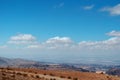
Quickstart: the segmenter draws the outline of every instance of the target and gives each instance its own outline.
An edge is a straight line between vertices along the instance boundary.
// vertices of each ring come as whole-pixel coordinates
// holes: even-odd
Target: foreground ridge
[[[99,74],[87,72],[69,71],[67,69],[66,71],[64,70],[65,71],[61,70],[43,70],[31,68],[27,69],[23,68],[0,68],[0,80],[120,80],[120,78],[118,77],[112,76],[105,74]]]

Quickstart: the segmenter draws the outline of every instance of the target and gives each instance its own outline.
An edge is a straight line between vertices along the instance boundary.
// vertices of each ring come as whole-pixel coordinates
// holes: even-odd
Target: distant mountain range
[[[115,75],[120,76],[120,68],[111,68],[113,69],[109,69],[106,73],[110,75]]]
[[[11,59],[0,57],[0,66],[3,67],[11,66],[16,67],[20,67],[22,65],[32,65],[40,63],[39,62],[27,60],[21,59]]]
[[[82,68],[77,68],[72,65],[64,64],[59,64],[49,63],[34,61],[30,60],[18,59],[11,59],[0,57],[0,67],[10,67],[25,68],[35,68],[40,69],[55,70],[74,70],[84,72],[88,72],[90,71]]]

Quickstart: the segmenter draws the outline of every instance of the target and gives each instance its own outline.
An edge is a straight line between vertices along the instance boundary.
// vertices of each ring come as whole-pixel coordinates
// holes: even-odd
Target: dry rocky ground
[[[0,80],[120,80],[120,79],[119,77],[111,76],[105,74],[101,74],[91,73],[85,72],[69,71],[64,71],[58,70],[60,71],[56,70],[58,71],[52,70],[48,70],[50,71],[46,70],[30,69],[13,68],[0,68]]]

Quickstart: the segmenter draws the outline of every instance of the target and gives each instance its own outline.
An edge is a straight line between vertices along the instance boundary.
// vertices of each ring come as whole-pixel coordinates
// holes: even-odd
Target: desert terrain
[[[105,74],[101,74],[86,72],[71,71],[67,70],[43,70],[31,68],[30,69],[20,68],[0,68],[0,80],[120,80],[120,78],[116,76],[112,76]]]

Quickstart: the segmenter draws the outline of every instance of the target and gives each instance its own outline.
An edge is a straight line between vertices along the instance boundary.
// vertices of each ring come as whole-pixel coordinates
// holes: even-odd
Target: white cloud
[[[30,49],[35,48],[42,48],[42,46],[38,44],[34,45],[28,45],[27,48],[32,48]]]
[[[36,40],[36,38],[30,34],[19,34],[15,36],[12,36],[10,39],[14,41],[23,41],[21,40],[27,41],[31,41]]]
[[[62,48],[70,46],[72,43],[73,45],[73,41],[68,37],[55,37],[48,39],[44,44],[43,42],[44,45],[51,49]]]
[[[30,49],[34,48],[33,49],[35,48],[44,49],[42,48],[47,49],[60,49],[62,50],[67,49],[71,50],[70,49],[74,51],[74,50],[78,49],[76,50],[80,50],[82,51],[87,49],[88,50],[115,50],[120,48],[120,37],[118,37],[119,35],[119,31],[112,31],[108,33],[107,34],[107,35],[112,36],[114,36],[106,40],[98,41],[80,41],[79,43],[75,42],[68,37],[55,37],[51,38],[44,42],[41,42],[41,44],[28,45],[27,48],[32,48]]]
[[[120,37],[120,31],[116,31],[114,30],[106,34],[109,36],[111,36]]]
[[[42,49],[40,48],[44,49],[42,48],[47,49],[56,49],[67,48],[65,47],[70,48],[71,45],[72,47],[73,41],[68,37],[57,37],[59,36],[51,38],[44,42],[41,42],[41,44],[36,44],[28,45],[27,48],[33,48],[33,49],[37,48]]]
[[[120,4],[118,4],[112,7],[105,7],[100,10],[102,11],[106,11],[110,13],[112,15],[120,15]]]
[[[64,6],[64,2],[63,2],[61,3],[60,3],[54,6],[54,8],[62,8]]]
[[[79,43],[79,47],[82,48],[90,49],[97,50],[112,50],[110,49],[115,50],[120,48],[120,37],[112,37],[106,40],[100,41],[83,41]]]
[[[84,6],[83,9],[86,10],[90,10],[94,8],[94,5],[90,5],[88,6]]]
[[[72,43],[73,41],[68,37],[60,37],[56,36],[58,37],[54,37],[47,40],[46,43],[51,43],[55,44],[56,43],[58,44],[61,43],[59,44],[64,43],[62,44],[67,43]]]
[[[33,35],[29,34],[19,34],[15,36],[12,36],[8,42],[10,44],[33,44],[37,43],[36,39]]]
[[[6,56],[7,54],[8,58],[9,56],[14,57],[12,56],[20,58],[20,56],[28,59],[28,58],[30,59],[34,58],[35,60],[39,60],[41,59],[46,60],[44,59],[45,57],[47,61],[49,61],[48,57],[49,58],[53,59],[53,61],[60,59],[60,61],[70,61],[78,59],[78,62],[81,61],[88,59],[89,62],[89,59],[87,58],[94,57],[95,57],[97,61],[97,57],[101,57],[101,59],[104,58],[103,61],[105,58],[108,59],[108,57],[112,57],[113,56],[116,60],[117,55],[118,57],[117,59],[119,59],[120,45],[120,40],[119,31],[112,31],[106,34],[112,37],[109,38],[109,39],[97,41],[84,41],[76,42],[71,39],[72,38],[66,37],[57,37],[49,38],[48,40],[41,42],[36,41],[36,37],[35,37],[30,34],[29,34],[31,37],[22,38],[27,34],[22,34],[22,36],[17,35],[10,38],[10,41],[17,41],[15,42],[17,43],[13,42],[12,43],[12,45],[6,44],[3,45],[7,45],[7,49],[6,46],[0,46],[0,51],[1,55]],[[22,46],[16,45],[14,46],[13,44],[22,44]],[[24,43],[20,41],[25,41],[25,43]],[[82,58],[84,58],[83,60],[79,60]],[[30,44],[29,41],[32,41]],[[111,61],[112,58],[109,60]],[[38,43],[33,43],[36,42]],[[3,54],[4,52],[5,54]],[[116,56],[114,56],[115,54]],[[64,60],[65,59],[67,60]]]
[[[21,48],[36,49],[41,49],[39,50],[44,49],[42,50],[49,49],[63,50],[67,49],[65,50],[71,50],[76,51],[76,49],[79,51],[99,50],[109,50],[107,51],[112,50],[119,50],[120,48],[120,32],[118,31],[112,31],[108,33],[105,33],[109,36],[110,36],[112,37],[106,40],[98,41],[81,41],[78,43],[73,41],[71,38],[67,37],[61,37],[57,36],[57,37],[50,38],[47,40],[43,42],[40,42],[36,41],[36,37],[35,37],[30,34],[21,34],[14,36],[10,38],[10,42],[9,40],[8,43],[15,44],[21,44],[25,46]]]
[[[71,39],[72,38],[66,37],[57,37],[49,38],[48,40],[41,42],[33,43],[31,44],[26,42],[27,44],[27,45],[20,42],[23,41],[31,41],[36,42],[36,38],[37,37],[31,36],[35,38],[21,38],[23,39],[17,38],[10,38],[10,40],[15,41],[20,41],[16,43],[22,44],[22,46],[20,45],[13,45],[13,42],[10,46],[10,44],[4,44],[5,46],[0,46],[0,54],[1,56],[14,57],[30,59],[48,61],[57,61],[59,59],[60,62],[67,61],[76,62],[76,59],[78,62],[83,61],[88,59],[87,63],[88,61],[89,63],[90,58],[96,58],[96,60],[103,60],[103,62],[105,58],[107,61],[109,56],[110,57],[112,57],[112,58],[109,58],[110,62],[113,57],[115,59],[119,59],[120,45],[120,37],[115,35],[116,36],[111,36],[110,34],[111,37],[105,40],[95,41],[84,41],[76,42]],[[112,33],[117,31],[111,31]],[[12,36],[14,37],[18,36],[17,34],[16,36]],[[117,32],[119,32],[118,30]],[[5,47],[7,46],[7,48]],[[82,61],[81,59],[82,57]],[[117,57],[119,58],[116,58]]]
[[[59,6],[59,7],[63,7],[64,5],[64,3],[60,3]]]

